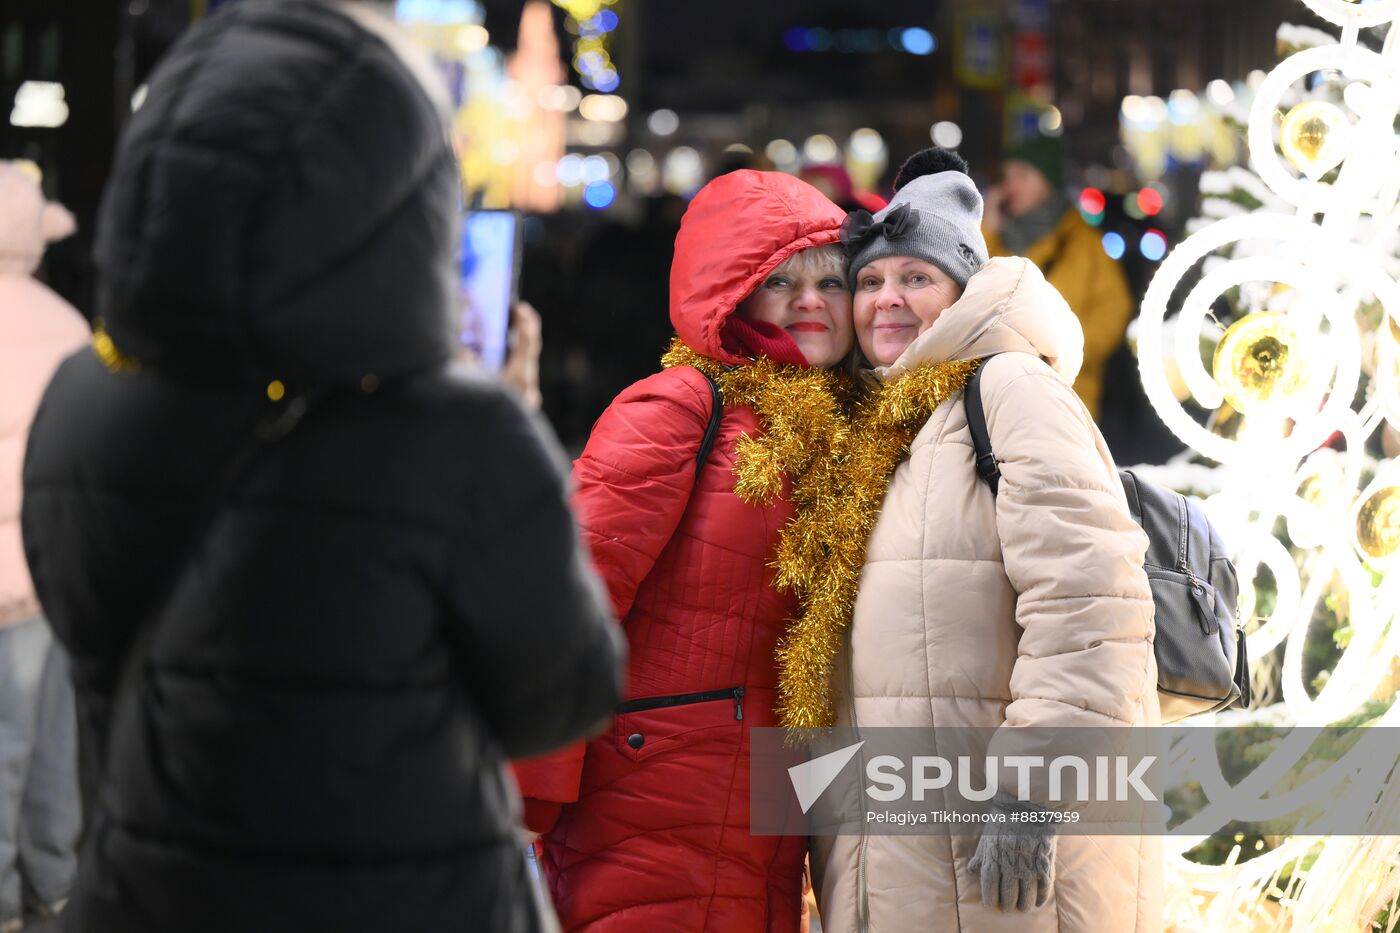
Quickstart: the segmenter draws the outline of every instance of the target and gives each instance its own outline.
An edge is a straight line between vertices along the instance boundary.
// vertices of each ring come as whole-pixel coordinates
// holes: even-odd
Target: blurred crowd
[[[543,316],[545,338],[541,372],[544,410],[569,451],[579,452],[595,419],[621,388],[652,371],[673,330],[667,315],[667,283],[675,238],[687,202],[678,195],[664,194],[647,198],[636,221],[588,211],[528,217],[520,292]],[[984,229],[992,255],[1023,255],[1036,262],[1078,315],[1086,335],[1086,362],[1075,387],[1097,420],[1117,458],[1122,463],[1161,463],[1182,449],[1153,412],[1142,388],[1135,357],[1125,338],[1149,276],[1105,254],[1100,232],[1084,220],[1069,189],[1061,137],[1040,135],[1007,150],[1002,162],[979,174],[987,199]],[[799,175],[845,210],[878,210],[886,201],[892,176],[880,192],[857,190],[843,167],[823,164],[806,167]],[[761,157],[731,159],[723,169],[769,168]]]

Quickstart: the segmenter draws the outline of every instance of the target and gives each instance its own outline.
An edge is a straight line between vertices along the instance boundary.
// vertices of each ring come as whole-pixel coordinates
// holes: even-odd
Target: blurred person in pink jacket
[[[22,930],[25,909],[37,916],[51,916],[62,909],[76,872],[75,850],[80,828],[74,700],[65,658],[40,611],[22,549],[20,528],[21,468],[27,435],[40,398],[59,362],[86,343],[90,332],[79,312],[34,277],[47,244],[74,233],[74,219],[61,205],[46,202],[35,173],[17,162],[0,162],[0,933]]]

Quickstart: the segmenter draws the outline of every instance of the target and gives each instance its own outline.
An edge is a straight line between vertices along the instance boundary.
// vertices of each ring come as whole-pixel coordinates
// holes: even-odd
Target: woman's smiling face
[[[962,287],[939,267],[922,259],[895,256],[873,260],[861,269],[857,278],[854,302],[855,329],[860,346],[867,359],[877,367],[893,364],[915,338],[933,324],[945,309],[961,297]]]
[[[852,343],[852,300],[844,276],[844,261],[834,248],[820,248],[795,254],[778,266],[738,308],[737,313],[751,320],[769,323],[781,328],[793,339],[811,367],[826,368],[836,365],[849,353]]]

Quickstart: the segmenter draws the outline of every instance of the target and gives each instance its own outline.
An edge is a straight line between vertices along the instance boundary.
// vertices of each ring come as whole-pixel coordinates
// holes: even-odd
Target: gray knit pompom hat
[[[841,229],[841,240],[849,258],[848,281],[854,292],[860,270],[872,261],[891,256],[915,257],[935,264],[962,286],[988,260],[988,250],[980,228],[984,201],[967,173],[967,163],[954,151],[933,147],[912,155],[896,173],[894,197],[886,207],[874,215],[860,209],[849,214]]]

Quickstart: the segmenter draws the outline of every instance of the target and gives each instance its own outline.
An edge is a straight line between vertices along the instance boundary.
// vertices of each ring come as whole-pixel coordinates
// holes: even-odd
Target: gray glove
[[[1048,898],[1053,882],[1056,824],[1052,822],[1010,822],[1010,813],[1015,810],[1023,812],[1041,812],[1000,790],[993,799],[993,807],[1007,818],[1006,822],[988,823],[968,867],[980,875],[982,904],[1002,910],[1014,908],[1023,912],[1043,905]]]

